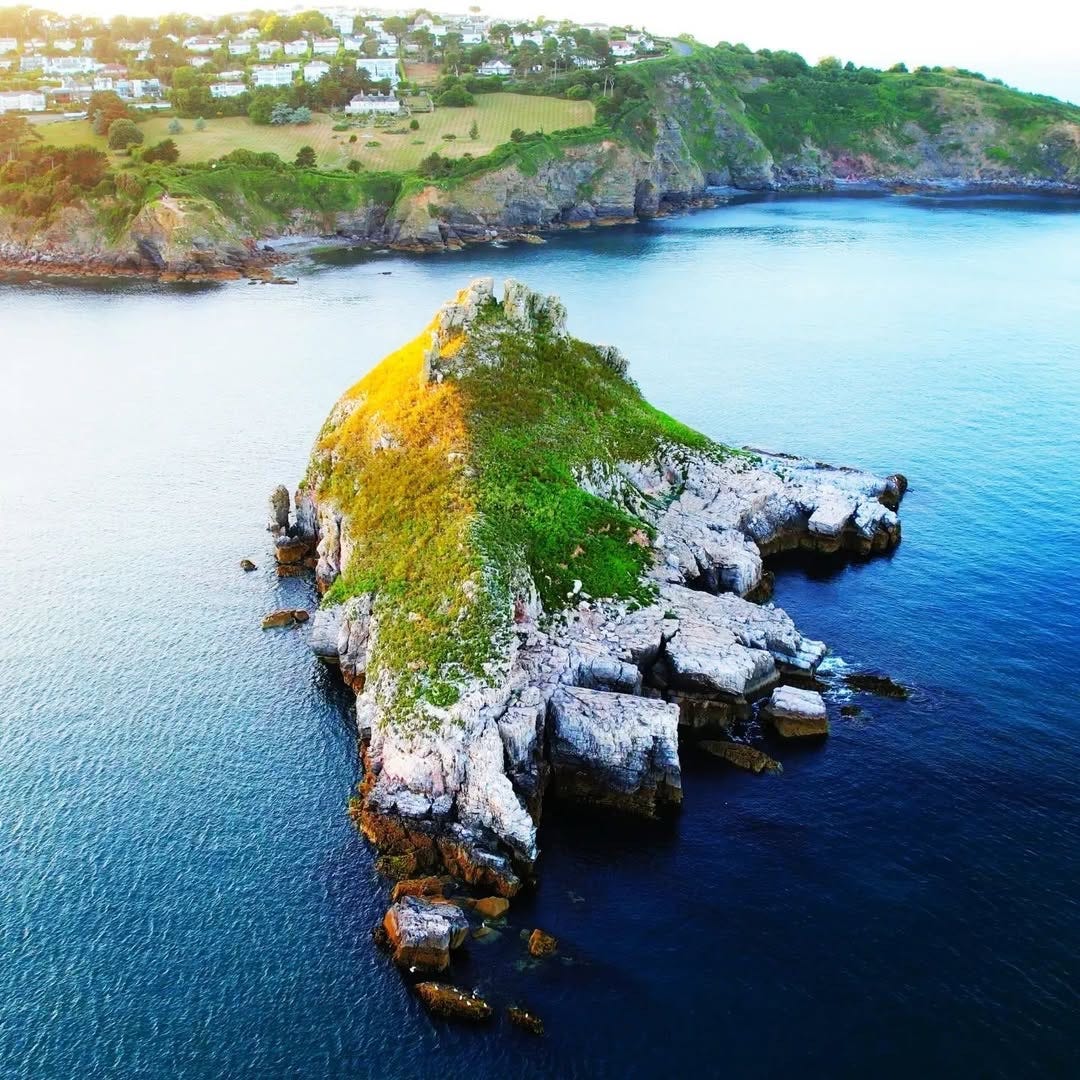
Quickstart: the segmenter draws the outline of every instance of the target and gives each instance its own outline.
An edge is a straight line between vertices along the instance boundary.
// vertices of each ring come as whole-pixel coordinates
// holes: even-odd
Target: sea
[[[0,291],[0,1075],[6,1079],[606,1077],[1039,1078],[1080,1076],[1080,673],[1080,205],[1031,199],[892,197],[761,199],[624,228],[554,235],[545,246],[484,247],[433,257],[334,250],[298,255],[294,286],[6,280]],[[268,491],[301,478],[314,436],[337,397],[472,278],[490,275],[561,295],[575,335],[618,346],[650,401],[716,439],[908,476],[902,543],[892,556],[856,563],[789,561],[778,565],[775,598],[807,635],[830,644],[830,670],[877,670],[912,688],[907,701],[832,693],[832,734],[822,745],[774,747],[784,774],[753,776],[686,748],[683,812],[661,825],[550,810],[542,822],[539,887],[514,901],[505,926],[455,960],[454,979],[497,1005],[498,1019],[480,1029],[432,1019],[371,938],[388,893],[345,809],[360,774],[349,694],[307,650],[304,630],[262,632],[264,612],[316,603],[309,581],[276,579],[265,521]],[[558,957],[531,962],[520,936],[538,926],[559,937]],[[540,1039],[505,1022],[509,1003],[533,1010],[547,1027]]]

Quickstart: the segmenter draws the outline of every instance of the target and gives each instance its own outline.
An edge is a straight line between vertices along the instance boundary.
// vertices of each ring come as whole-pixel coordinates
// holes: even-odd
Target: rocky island
[[[614,349],[577,340],[567,332],[564,305],[510,280],[497,296],[492,280],[482,278],[444,305],[427,328],[342,395],[319,433],[308,470],[293,498],[280,487],[270,503],[280,572],[311,567],[323,599],[310,628],[310,647],[354,689],[365,774],[352,808],[357,825],[381,853],[380,868],[401,881],[383,931],[402,967],[443,971],[469,926],[459,907],[445,902],[446,875],[496,897],[514,897],[537,873],[537,824],[549,798],[645,817],[666,814],[681,803],[680,740],[704,739],[724,757],[758,771],[771,760],[747,747],[764,724],[779,738],[819,738],[829,730],[826,705],[811,684],[827,646],[803,636],[787,614],[769,602],[768,555],[797,548],[862,557],[894,548],[901,534],[897,511],[906,480],[719,445],[650,406],[627,375],[625,359]]]

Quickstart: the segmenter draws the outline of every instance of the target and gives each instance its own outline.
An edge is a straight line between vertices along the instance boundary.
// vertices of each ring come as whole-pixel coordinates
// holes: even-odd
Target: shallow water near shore
[[[193,288],[132,283],[0,285],[0,508],[4,516],[0,652],[0,1077],[447,1077],[716,1075],[1065,1077],[1077,1075],[1080,681],[1070,650],[1080,634],[1080,572],[1074,555],[1080,485],[1080,212],[1067,203],[911,198],[817,199],[753,202],[627,229],[555,236],[545,247],[480,248],[428,260],[335,251],[300,262],[296,288],[236,284]],[[884,671],[914,688],[907,702],[852,695],[862,715],[839,718],[823,747],[771,747],[785,773],[757,778],[687,751],[684,813],[666,826],[548,814],[537,894],[515,902],[497,940],[470,945],[460,981],[542,1015],[549,1033],[539,1041],[500,1022],[484,1031],[431,1022],[369,937],[387,894],[344,810],[358,770],[345,693],[306,651],[303,631],[259,631],[263,612],[313,601],[307,582],[275,579],[263,524],[269,488],[299,479],[313,438],[335,399],[472,276],[514,276],[564,298],[574,334],[619,345],[650,401],[719,439],[908,475],[903,544],[891,557],[852,565],[786,563],[778,569],[776,601],[848,665]],[[518,932],[538,925],[560,937],[561,959],[529,965]]]

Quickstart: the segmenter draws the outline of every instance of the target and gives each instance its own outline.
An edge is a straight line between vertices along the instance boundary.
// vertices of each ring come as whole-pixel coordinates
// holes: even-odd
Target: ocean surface
[[[488,248],[426,259],[334,253],[304,260],[296,287],[0,284],[0,1075],[6,1078],[659,1077],[1074,1077],[1080,1074],[1080,786],[1080,211],[1049,202],[896,198],[761,201],[604,233],[557,236],[545,247]],[[547,816],[538,892],[515,902],[500,939],[471,945],[456,973],[502,1006],[516,1000],[542,1015],[549,1032],[541,1041],[509,1027],[467,1030],[429,1019],[369,936],[387,894],[344,810],[359,771],[346,694],[306,650],[303,632],[261,632],[264,611],[313,602],[308,583],[274,577],[265,523],[268,490],[301,477],[311,441],[336,397],[473,276],[515,277],[564,297],[574,333],[619,346],[651,401],[719,439],[908,475],[903,543],[893,557],[851,566],[782,566],[775,596],[808,635],[829,641],[836,663],[884,671],[915,688],[908,702],[859,697],[860,718],[836,718],[825,746],[779,748],[784,775],[761,778],[685,753],[685,812],[667,827]],[[539,925],[561,938],[563,958],[530,967],[518,934]]]

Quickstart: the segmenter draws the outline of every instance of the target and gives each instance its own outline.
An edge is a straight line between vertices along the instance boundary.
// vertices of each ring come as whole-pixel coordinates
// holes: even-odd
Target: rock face
[[[721,451],[700,436],[626,441],[649,450],[574,467],[576,481],[588,497],[635,522],[616,551],[642,552],[641,596],[608,601],[591,595],[587,571],[571,583],[561,609],[541,603],[540,570],[517,560],[472,574],[424,613],[394,607],[395,593],[364,585],[316,612],[309,637],[316,656],[337,666],[355,692],[366,774],[351,811],[358,825],[403,877],[445,871],[486,892],[510,898],[531,878],[538,854],[537,827],[545,797],[555,797],[651,816],[676,807],[682,798],[678,741],[751,721],[756,701],[773,694],[763,712],[782,735],[827,732],[821,696],[780,685],[785,676],[811,678],[827,651],[824,644],[803,636],[786,613],[761,599],[767,592],[766,556],[793,548],[867,556],[894,548],[902,535],[896,509],[907,485],[901,476],[882,477],[763,452]],[[506,353],[468,351],[484,327],[496,326],[577,357],[561,304],[509,282],[500,303],[489,279],[476,282],[443,308],[417,347],[424,353],[416,393],[451,403],[467,361],[497,371]],[[381,555],[353,523],[368,507],[335,503],[328,486],[315,483],[298,491],[280,537],[314,551],[317,585],[335,598],[353,580],[373,582],[369,569]],[[366,381],[337,404],[316,449],[309,477],[336,476],[336,492],[357,487],[342,469],[361,450],[369,490],[381,483],[378,468],[401,469],[408,428],[385,427],[386,404],[372,421],[365,413],[379,387]],[[402,691],[423,657],[396,666],[386,658],[405,635],[458,607],[461,621],[484,599],[496,614],[484,644],[492,650],[480,669],[446,669],[435,689]],[[392,910],[394,924],[423,925],[414,947],[438,966],[453,937],[446,913],[402,897]],[[432,457],[424,476],[445,468],[448,486],[437,500],[468,505],[470,473],[464,440]],[[569,543],[562,571],[555,561],[544,572],[574,574],[568,567],[609,525]],[[615,392],[626,365],[611,349],[594,352]],[[334,432],[355,431],[351,450]],[[407,515],[414,504],[410,489],[400,503]],[[417,387],[411,374],[400,385]]]
[[[777,733],[785,738],[827,735],[829,730],[829,725],[825,703],[819,693],[791,686],[783,686],[777,688],[762,706],[761,714],[775,729]]]
[[[468,921],[461,909],[449,902],[432,900],[405,894],[393,904],[384,918],[384,925],[396,965],[414,971],[437,973],[447,969],[450,962],[450,951],[463,945],[468,932]]]

